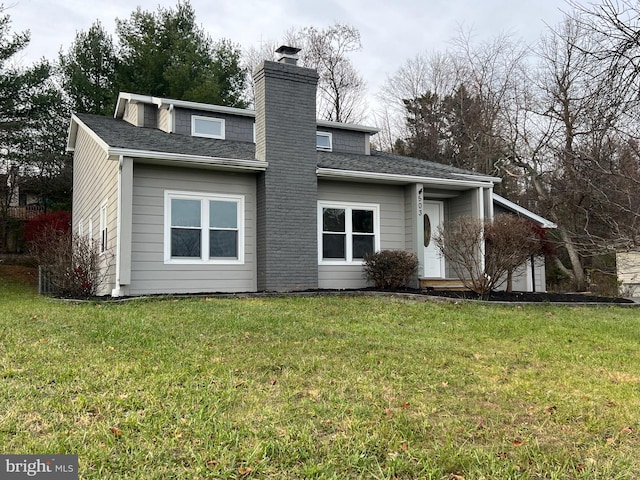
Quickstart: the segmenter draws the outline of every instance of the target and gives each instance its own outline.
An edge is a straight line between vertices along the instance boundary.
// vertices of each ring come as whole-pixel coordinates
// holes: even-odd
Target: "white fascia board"
[[[492,187],[494,182],[448,179],[395,174],[391,174],[333,169],[325,168],[317,168],[317,177],[344,179],[355,179],[400,183],[416,183],[433,184],[445,186],[456,186],[473,188],[486,187]]]
[[[317,119],[317,126],[320,127],[339,129],[354,131],[364,132],[366,133],[375,134],[379,132],[378,128],[361,125],[336,122]]]
[[[481,179],[479,180],[495,183],[501,183],[503,178],[491,176],[486,175],[474,174],[452,173],[452,175],[459,176],[464,178],[477,179]]]
[[[139,103],[153,103],[153,99],[154,97],[124,92],[119,92],[118,98],[114,114],[114,118],[120,118],[123,116],[126,102]]]
[[[69,136],[67,144],[67,151],[72,153],[75,149],[75,145],[77,134],[78,128],[82,128],[105,152],[109,153],[109,145],[96,134],[93,130],[88,127],[74,114],[72,114],[70,127],[69,132]]]
[[[253,160],[234,159],[215,157],[193,155],[129,149],[123,148],[109,148],[108,151],[109,156],[116,159],[121,156],[154,160],[164,160],[168,162],[175,162],[197,164],[215,166],[221,168],[237,169],[257,171],[265,171],[269,163],[263,161]]]
[[[254,110],[231,107],[187,101],[153,97],[151,103],[155,104],[160,108],[168,108],[172,105],[176,107],[188,109],[220,113],[241,116],[255,117],[255,112]]]
[[[544,228],[549,229],[553,229],[557,228],[557,224],[540,216],[517,204],[506,199],[495,193],[493,193],[493,201],[505,208],[520,214],[539,224]]]

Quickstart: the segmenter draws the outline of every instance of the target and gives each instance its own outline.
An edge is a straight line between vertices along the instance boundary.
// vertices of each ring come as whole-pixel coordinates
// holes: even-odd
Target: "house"
[[[99,293],[113,296],[170,293],[271,291],[356,288],[367,285],[362,273],[362,256],[379,249],[403,249],[415,252],[420,260],[419,278],[444,279],[455,275],[437,251],[430,237],[444,220],[470,214],[480,219],[493,218],[495,201],[492,188],[500,179],[430,162],[371,150],[370,139],[376,128],[316,120],[317,71],[296,65],[295,51],[279,50],[283,55],[279,62],[264,61],[255,72],[255,111],[125,93],[120,93],[114,118],[83,114],[72,115],[67,149],[74,153],[73,228],[96,239],[110,271]]]
[[[617,278],[619,286],[619,295],[627,297],[640,297],[640,251],[621,251],[616,253],[616,260]]]
[[[512,274],[513,282],[512,286],[514,291],[521,291],[542,292],[546,291],[545,272],[545,260],[544,256],[540,255],[531,258],[523,265]],[[528,220],[546,230],[558,228],[556,224],[518,205],[493,192],[494,215],[503,214],[518,215]],[[497,287],[500,291],[506,289],[506,281]]]

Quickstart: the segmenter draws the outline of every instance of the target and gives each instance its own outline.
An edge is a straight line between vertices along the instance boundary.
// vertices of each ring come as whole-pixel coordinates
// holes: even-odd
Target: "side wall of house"
[[[318,181],[318,201],[345,202],[375,204],[379,204],[380,222],[380,249],[407,249],[407,239],[405,227],[406,218],[405,213],[405,187],[342,182]],[[359,265],[319,265],[319,288],[332,289],[359,288],[367,286],[367,282],[363,276],[363,267]],[[311,225],[312,229],[317,226]]]
[[[251,174],[236,174],[195,169],[169,168],[151,165],[134,164],[132,232],[132,257],[131,282],[127,293],[133,295],[164,293],[243,292],[256,290],[255,227],[255,176]],[[245,257],[244,264],[164,264],[165,227],[164,223],[165,194],[166,190],[190,193],[244,195],[244,221]]]
[[[640,252],[631,251],[629,252],[619,252],[616,254],[617,276],[620,283],[620,294],[627,297],[640,297]]]
[[[118,173],[119,165],[117,161],[107,159],[107,154],[89,134],[79,127],[77,135],[73,164],[73,231],[77,233],[82,222],[83,234],[87,235],[91,232],[92,241],[100,248],[101,236],[101,210],[106,208],[106,220],[107,238],[106,250],[101,256],[101,268],[106,269],[103,282],[98,291],[99,295],[109,295],[115,283],[115,253],[117,234]]]

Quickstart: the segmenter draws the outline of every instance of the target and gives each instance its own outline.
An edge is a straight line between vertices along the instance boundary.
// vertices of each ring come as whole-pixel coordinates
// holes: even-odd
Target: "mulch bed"
[[[617,304],[628,303],[634,303],[633,301],[625,298],[617,297],[608,297],[579,293],[562,293],[540,292],[494,292],[487,298],[482,298],[473,292],[465,291],[427,290],[425,293],[429,295],[452,298],[506,302],[527,302],[570,303],[613,303]]]

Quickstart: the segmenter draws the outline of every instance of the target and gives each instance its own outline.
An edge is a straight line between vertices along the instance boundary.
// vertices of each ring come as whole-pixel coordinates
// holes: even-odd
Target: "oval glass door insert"
[[[423,235],[424,241],[424,247],[428,247],[430,245],[431,239],[431,223],[428,215],[424,213],[423,219],[424,237]]]

